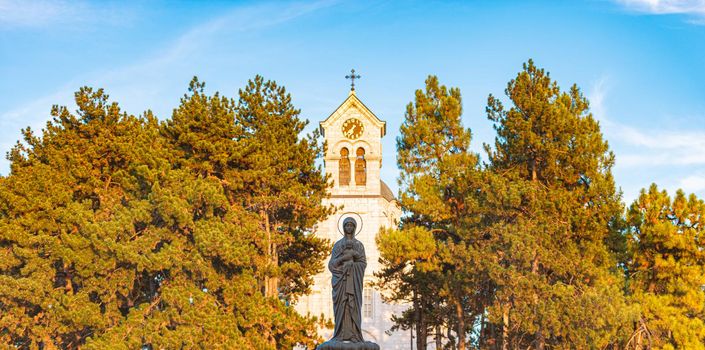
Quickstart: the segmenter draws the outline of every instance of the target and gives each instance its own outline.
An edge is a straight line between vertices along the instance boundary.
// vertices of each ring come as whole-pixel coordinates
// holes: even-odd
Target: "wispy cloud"
[[[690,175],[680,180],[677,187],[683,189],[684,192],[688,193],[692,193],[699,192],[705,190],[705,174],[699,174],[695,175]]]
[[[705,0],[614,0],[619,4],[629,11],[639,13],[657,15],[683,15],[688,16],[690,22],[696,24],[705,24]]]
[[[588,98],[590,102],[590,110],[594,117],[603,124],[611,122],[607,118],[606,114],[605,105],[605,98],[608,88],[608,78],[605,76],[601,76],[593,85],[591,89],[588,94]]]
[[[593,86],[588,95],[593,115],[601,123],[602,129],[616,154],[616,161],[615,172],[616,177],[624,177],[624,181],[620,182],[624,191],[624,199],[628,203],[636,197],[640,188],[650,185],[647,183],[633,183],[634,174],[649,174],[647,182],[658,180],[660,187],[665,188],[672,192],[679,188],[688,193],[702,193],[705,189],[705,172],[698,171],[705,163],[705,129],[688,129],[684,128],[665,130],[660,129],[636,128],[609,117],[606,102],[609,91],[609,81],[608,77],[602,77]]]
[[[8,173],[9,163],[4,156],[15,144],[20,137],[20,130],[27,127],[31,128],[35,133],[43,128],[50,119],[50,112],[52,105],[56,104],[67,105],[73,100],[74,92],[78,84],[66,84],[51,94],[37,98],[31,102],[6,112],[0,114],[0,156],[0,174],[6,175]]]
[[[672,165],[700,165],[705,164],[705,131],[692,131],[688,130],[672,131],[655,131],[653,130],[645,132],[627,127],[621,127],[622,140],[632,145],[645,148],[651,154],[629,154],[622,157],[621,161],[628,166],[632,165],[647,166]]]
[[[126,7],[120,7],[105,3],[99,6],[80,0],[73,1],[57,0],[0,0],[0,28],[42,28],[54,25],[83,24],[99,21],[104,24],[111,24],[124,23],[131,17]]]
[[[675,165],[700,165],[705,164],[705,130],[689,129],[674,129],[670,130],[656,129],[639,129],[619,122],[608,117],[606,112],[605,97],[609,89],[609,82],[607,77],[603,77],[596,82],[588,95],[591,103],[591,109],[594,116],[603,126],[604,131],[608,134],[609,138],[641,150],[639,153],[630,153],[619,155],[618,161],[621,166],[652,166]]]
[[[222,31],[237,32],[252,31],[277,25],[297,18],[320,9],[333,5],[335,1],[318,1],[307,3],[296,3],[289,5],[279,5],[271,3],[246,7],[242,7],[200,24],[187,31],[175,40],[166,48],[145,60],[129,66],[121,68],[107,75],[112,76],[124,76],[127,72],[144,71],[151,71],[155,68],[164,68],[164,64],[177,61],[196,52],[216,38],[216,34]]]
[[[188,82],[184,80],[185,67],[189,67],[189,74],[197,73],[193,69],[202,65],[212,46],[221,44],[218,40],[222,33],[250,32],[278,25],[335,4],[332,0],[308,3],[292,3],[285,5],[269,3],[238,7],[228,12],[194,26],[162,47],[156,47],[154,51],[137,60],[117,68],[80,77],[74,77],[50,94],[35,98],[32,102],[0,112],[0,149],[9,150],[19,135],[19,129],[28,126],[36,130],[41,129],[49,118],[49,110],[53,104],[73,106],[73,94],[81,85],[91,85],[104,88],[114,97],[118,96],[122,106],[129,112],[139,112],[148,108],[167,111],[174,101],[164,98],[165,93],[176,85],[181,86]],[[0,158],[0,174],[7,174],[8,162]],[[0,14],[8,3],[4,0],[0,0]]]

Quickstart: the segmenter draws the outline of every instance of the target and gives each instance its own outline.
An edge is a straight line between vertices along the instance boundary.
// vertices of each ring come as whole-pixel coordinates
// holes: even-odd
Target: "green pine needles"
[[[705,215],[703,201],[679,192],[674,200],[654,186],[632,205],[627,215],[610,171],[616,160],[601,133],[599,124],[589,112],[589,104],[576,85],[563,92],[549,74],[529,60],[505,88],[506,100],[489,95],[486,112],[497,133],[494,145],[484,145],[487,162],[481,164],[470,149],[471,131],[462,127],[460,90],[442,86],[434,75],[427,78],[425,90],[416,90],[414,101],[409,104],[397,143],[401,205],[405,215],[398,229],[380,231],[377,239],[384,268],[378,274],[377,286],[386,289],[386,300],[409,302],[412,308],[395,317],[395,329],[413,329],[417,337],[415,347],[424,350],[431,341],[438,348],[459,349],[703,349],[705,291],[702,219]]]
[[[127,114],[102,91],[83,87],[76,95],[76,114],[63,107],[52,108],[52,119],[40,135],[24,129],[24,143],[18,143],[9,154],[11,174],[0,179],[0,343],[23,349],[292,349],[297,343],[310,346],[316,341],[315,320],[302,317],[286,305],[307,291],[328,250],[328,243],[309,235],[313,225],[331,212],[320,204],[328,185],[322,169],[313,163],[323,148],[317,134],[300,137],[305,125],[284,89],[258,76],[240,93],[240,101],[204,93],[204,84],[195,79],[170,118],[160,123],[149,111],[138,117]]]

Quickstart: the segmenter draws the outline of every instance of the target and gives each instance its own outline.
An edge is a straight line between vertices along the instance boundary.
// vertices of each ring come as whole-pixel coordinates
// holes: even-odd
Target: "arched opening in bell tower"
[[[365,152],[364,148],[360,147],[356,150],[355,171],[355,182],[357,186],[366,186],[366,167]]]
[[[349,186],[351,177],[351,163],[349,157],[349,153],[348,148],[344,147],[340,150],[339,171],[339,182],[340,186]]]

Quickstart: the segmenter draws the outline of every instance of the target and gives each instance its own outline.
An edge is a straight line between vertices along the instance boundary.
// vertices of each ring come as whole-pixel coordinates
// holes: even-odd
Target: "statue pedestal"
[[[367,341],[363,342],[351,342],[345,341],[341,342],[332,340],[329,340],[317,346],[315,350],[380,350],[380,346],[375,343]]]

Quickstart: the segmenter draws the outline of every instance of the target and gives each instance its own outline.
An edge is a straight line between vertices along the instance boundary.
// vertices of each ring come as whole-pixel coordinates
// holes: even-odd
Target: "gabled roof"
[[[320,131],[325,137],[325,129],[332,124],[340,117],[345,114],[346,111],[351,108],[355,108],[373,124],[380,128],[382,138],[386,133],[386,123],[378,118],[356,95],[354,90],[351,90],[349,95],[333,113],[327,117],[324,121],[320,122]]]

